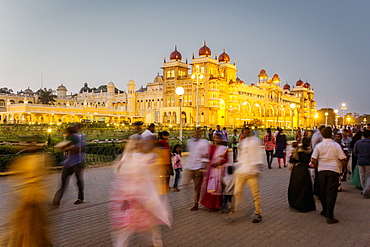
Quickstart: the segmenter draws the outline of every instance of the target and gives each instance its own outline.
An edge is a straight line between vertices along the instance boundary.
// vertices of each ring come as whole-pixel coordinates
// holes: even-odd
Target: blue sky
[[[138,86],[144,85],[152,80],[161,69],[164,57],[168,58],[176,45],[184,58],[191,59],[192,53],[197,53],[205,39],[213,54],[222,54],[223,47],[237,65],[238,76],[247,83],[256,82],[259,71],[264,68],[271,77],[274,73],[278,73],[283,83],[287,82],[292,86],[299,78],[310,83],[315,90],[318,110],[323,107],[340,108],[342,101],[347,103],[349,112],[370,113],[368,96],[370,87],[368,82],[370,62],[370,1],[364,0],[322,0],[302,1],[298,0],[224,1],[179,1],[175,0],[129,1],[66,0],[62,1],[47,0],[21,1],[0,0],[0,87],[7,87],[17,91],[29,87],[34,90],[40,89],[42,73],[44,87],[54,89],[63,82],[69,93],[76,93],[87,81],[92,88],[104,84],[112,80],[119,89],[126,89],[126,82],[131,79],[135,80]]]

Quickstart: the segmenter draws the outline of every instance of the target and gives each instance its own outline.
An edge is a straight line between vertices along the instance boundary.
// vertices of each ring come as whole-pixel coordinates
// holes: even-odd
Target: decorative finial
[[[204,40],[203,46],[206,46],[206,41]]]
[[[192,55],[192,59],[194,59],[194,52]]]
[[[188,64],[188,59],[186,57],[186,64]]]
[[[166,58],[164,56],[164,63],[166,63]]]
[[[177,51],[177,45],[175,45],[175,51]]]

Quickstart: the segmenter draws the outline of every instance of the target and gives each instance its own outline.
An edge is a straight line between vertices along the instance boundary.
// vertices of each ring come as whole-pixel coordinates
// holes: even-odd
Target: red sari
[[[222,179],[225,175],[225,165],[228,161],[228,157],[227,153],[228,149],[227,147],[222,145],[216,146],[211,146],[210,155],[211,162],[210,163],[207,174],[204,179],[204,187],[206,191],[202,198],[200,202],[201,204],[209,209],[220,209],[222,204]]]

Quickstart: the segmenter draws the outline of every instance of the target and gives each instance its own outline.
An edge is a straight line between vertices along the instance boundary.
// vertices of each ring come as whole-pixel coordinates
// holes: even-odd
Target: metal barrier
[[[108,163],[114,161],[118,154],[122,154],[125,143],[116,143],[113,142],[109,143],[90,143],[86,146],[85,153],[85,163],[87,164]],[[4,154],[0,155],[0,173],[6,173],[9,166],[13,161],[16,158],[22,155],[27,155],[27,148],[15,154]],[[61,161],[63,160],[63,152],[52,151],[50,150],[49,154],[53,155],[56,162],[57,160],[57,165],[61,165]]]

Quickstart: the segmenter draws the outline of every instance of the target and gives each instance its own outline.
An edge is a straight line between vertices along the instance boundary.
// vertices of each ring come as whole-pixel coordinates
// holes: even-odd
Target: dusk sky
[[[318,109],[325,107],[340,108],[343,102],[348,104],[347,112],[370,113],[369,87],[370,69],[370,0],[319,0],[305,1],[301,0],[221,1],[217,0],[203,1],[150,0],[146,1],[104,0],[68,1],[46,0],[22,1],[0,0],[0,87],[8,87],[16,91],[23,90],[29,87],[35,91],[41,87],[41,74],[44,87],[55,89],[62,83],[68,88],[68,94],[77,92],[86,81],[91,88],[113,81],[118,89],[125,90],[127,81],[133,78],[139,87],[153,81],[163,63],[163,57],[168,59],[176,44],[182,56],[190,61],[193,53],[197,54],[205,39],[212,52],[212,56],[221,54],[224,47],[232,60],[237,62],[238,76],[248,84],[256,82],[259,71],[264,68],[270,77],[277,72],[283,84],[294,85],[299,78],[310,83],[314,89]]]

